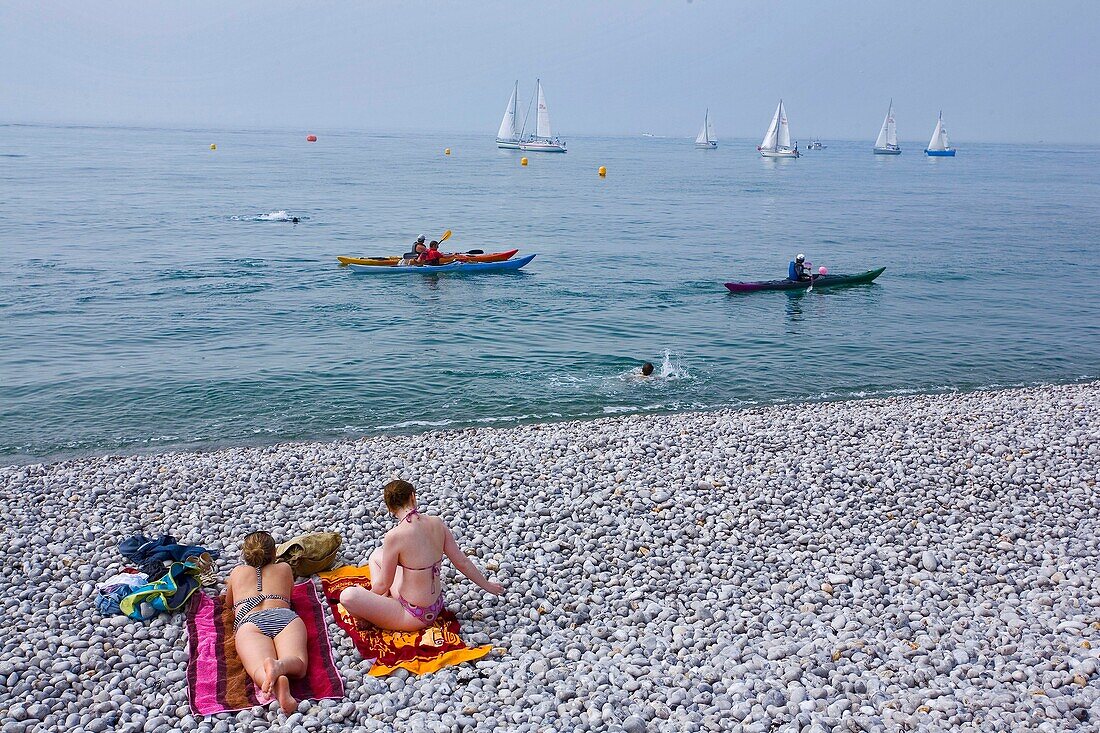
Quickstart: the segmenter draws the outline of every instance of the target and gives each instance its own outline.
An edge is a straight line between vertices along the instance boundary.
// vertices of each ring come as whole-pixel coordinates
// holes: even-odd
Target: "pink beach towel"
[[[195,715],[208,715],[241,710],[260,704],[255,686],[245,671],[236,652],[234,640],[232,607],[226,607],[224,595],[215,597],[200,592],[188,603],[187,618],[189,655],[187,677],[190,706]],[[305,581],[294,586],[291,598],[293,608],[304,621],[307,629],[308,670],[305,677],[291,681],[292,695],[298,699],[342,698],[344,694],[343,680],[336,669],[320,600],[312,581]]]

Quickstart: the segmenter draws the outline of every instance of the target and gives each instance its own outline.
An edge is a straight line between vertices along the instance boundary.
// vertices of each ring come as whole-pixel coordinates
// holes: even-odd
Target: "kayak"
[[[473,255],[461,253],[444,254],[440,261],[444,264],[449,264],[456,261],[465,262],[497,262],[509,260],[520,250],[513,249],[504,252],[480,254]],[[377,257],[360,257],[338,256],[337,258],[342,265],[393,266],[398,265],[402,258],[397,256]]]
[[[383,267],[352,264],[347,266],[354,272],[365,274],[406,274],[413,273],[425,275],[433,275],[445,273],[465,274],[471,273],[507,271],[516,271],[528,264],[536,256],[532,254],[522,258],[497,262],[454,262],[450,264],[434,266],[430,265],[400,265],[389,267]]]
[[[789,279],[748,282],[725,282],[725,287],[735,293],[782,290],[806,290],[811,286],[809,281],[793,281]],[[815,289],[829,287],[870,283],[883,273],[886,267],[858,274],[848,275],[834,275],[830,274],[815,276],[812,284]]]

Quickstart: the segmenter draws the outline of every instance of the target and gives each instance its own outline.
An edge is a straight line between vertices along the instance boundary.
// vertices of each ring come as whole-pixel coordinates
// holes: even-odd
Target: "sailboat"
[[[782,99],[781,98],[768,130],[761,144],[757,149],[764,158],[799,158],[800,154],[796,145],[792,148],[787,117]]]
[[[504,114],[497,134],[496,141],[498,148],[509,149],[519,149],[521,140],[516,130],[516,123],[518,96],[518,80],[517,80]]]
[[[947,132],[943,124],[941,110],[936,127],[933,133],[929,144],[925,151],[927,156],[946,157],[954,157],[957,151],[950,147]]]
[[[902,152],[898,145],[896,127],[893,108],[891,99],[886,116],[883,121],[882,125],[874,146],[874,154],[881,155],[898,155]]]
[[[552,135],[548,110],[540,80],[537,80],[536,88],[537,110],[535,135],[519,144],[519,150],[534,152],[546,152],[563,153],[567,152],[564,142]]]
[[[718,144],[713,131],[713,126],[709,118],[709,107],[706,111],[703,125],[695,141],[695,147],[701,149],[716,149]]]

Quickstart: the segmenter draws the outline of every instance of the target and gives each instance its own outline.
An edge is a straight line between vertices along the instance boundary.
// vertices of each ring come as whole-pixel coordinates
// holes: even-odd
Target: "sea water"
[[[311,145],[295,131],[213,131],[8,125],[0,130],[0,462],[20,462],[80,454],[233,444],[549,420],[1070,381],[1100,377],[1100,149],[959,143],[957,158],[926,158],[920,142],[904,143],[901,157],[873,156],[872,141],[836,142],[796,160],[761,160],[751,140],[722,140],[717,150],[696,150],[690,138],[572,138],[566,155],[529,154],[495,149],[491,135],[390,135],[332,130]],[[473,276],[363,276],[337,266],[336,255],[400,255],[419,233],[435,239],[447,228],[455,232],[443,249],[520,250],[539,255],[524,271]],[[874,285],[799,293],[729,294],[724,281],[781,278],[798,251],[835,274],[887,267]],[[637,380],[632,374],[646,359],[658,366],[655,379]]]

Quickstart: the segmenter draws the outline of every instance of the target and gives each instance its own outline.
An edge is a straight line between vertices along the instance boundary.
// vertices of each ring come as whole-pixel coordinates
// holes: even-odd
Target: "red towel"
[[[350,615],[339,602],[340,593],[346,588],[352,586],[370,587],[369,566],[357,567],[346,566],[333,571],[319,573],[324,593],[338,625],[346,631],[363,657],[374,662],[369,674],[373,676],[384,676],[399,668],[404,668],[417,675],[433,672],[448,666],[483,657],[492,650],[491,645],[468,647],[460,637],[459,621],[451,611],[443,610],[433,624],[420,631],[413,632],[385,631]]]

